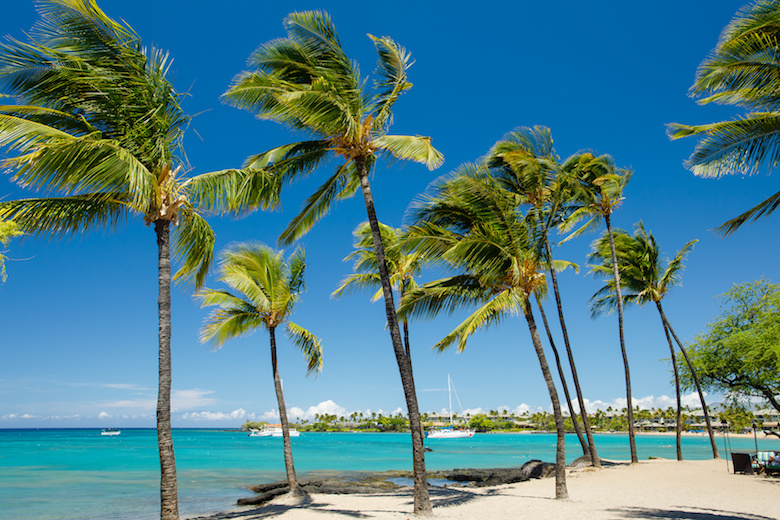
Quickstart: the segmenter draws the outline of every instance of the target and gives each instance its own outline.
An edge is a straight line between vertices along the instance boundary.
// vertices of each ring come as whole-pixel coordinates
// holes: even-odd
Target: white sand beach
[[[601,469],[588,468],[567,470],[568,500],[554,500],[554,480],[550,478],[509,485],[486,488],[436,488],[431,491],[435,519],[484,519],[496,520],[521,518],[555,520],[674,519],[707,520],[775,520],[780,518],[780,479],[758,475],[732,474],[731,463],[725,460],[683,461],[656,459],[633,464],[621,463]],[[313,494],[309,503],[303,504],[286,503],[284,498],[263,507],[239,509],[204,518],[211,520],[251,520],[271,518],[285,520],[372,519],[395,520],[412,518],[411,488],[391,495],[333,495]]]

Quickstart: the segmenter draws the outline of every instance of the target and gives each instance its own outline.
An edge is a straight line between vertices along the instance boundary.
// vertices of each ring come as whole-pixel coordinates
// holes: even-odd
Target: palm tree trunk
[[[306,495],[298,483],[294,467],[288,421],[281,380],[278,369],[276,344],[275,333],[275,327],[270,327],[269,330],[273,378],[278,405],[283,436],[285,466],[290,493],[296,495]]]
[[[372,236],[382,287],[388,326],[405,396],[409,418],[412,441],[414,489],[414,503],[413,512],[417,515],[432,515],[432,508],[427,486],[422,428],[412,370],[411,359],[406,355],[401,337],[383,245],[369,182],[365,157],[359,156],[355,158],[356,169],[360,180]]]
[[[666,326],[673,336],[685,359],[695,384],[701,403],[707,427],[714,459],[720,459],[719,454],[711,421],[701,386],[696,372],[683,345],[672,328],[659,302],[658,307],[659,311]]]
[[[681,444],[681,436],[682,426],[681,422],[682,414],[679,372],[676,363],[676,356],[674,350],[674,346],[667,326],[661,313],[661,307],[660,302],[656,301],[657,308],[658,308],[666,338],[670,349],[671,359],[674,373],[676,396],[677,405],[676,414],[676,440],[677,460],[682,462],[683,458]]]
[[[564,423],[557,392],[544,352],[532,311],[530,299],[526,299],[524,310],[525,316],[533,344],[539,361],[552,403],[557,432],[556,455],[555,482],[555,499],[564,499],[568,498],[568,494],[566,482],[565,439]]]
[[[171,343],[171,300],[170,221],[159,220],[155,222],[158,249],[158,311],[159,329],[158,368],[157,435],[161,471],[160,490],[160,520],[179,520],[176,467],[171,424],[171,390],[172,380]]]
[[[562,385],[574,428],[583,451],[583,455],[589,455],[589,449],[584,437],[572,404],[568,387],[565,377],[558,351],[555,345],[547,319],[538,295],[536,295],[537,306],[538,306],[548,338],[551,347],[555,357],[556,365]]]
[[[627,413],[629,440],[631,457],[632,464],[638,462],[636,446],[633,413],[629,364],[625,345],[624,332],[623,303],[622,294],[620,288],[620,279],[616,251],[609,213],[604,215],[610,243],[610,244],[617,301],[618,305],[619,333],[620,344],[624,365],[626,385],[627,403]]]
[[[552,252],[546,235],[544,241],[548,257],[550,261],[550,272],[562,333],[575,388],[584,428],[587,439],[591,462],[594,467],[601,467],[600,460],[596,448],[589,419],[585,405],[583,393],[580,384],[566,326],[562,308],[562,303],[559,291],[556,272],[552,264]]]

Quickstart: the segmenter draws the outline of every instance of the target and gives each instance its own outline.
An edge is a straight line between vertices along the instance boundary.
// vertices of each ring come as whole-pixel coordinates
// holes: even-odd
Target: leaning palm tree
[[[585,224],[570,236],[577,235],[585,230],[599,225],[599,221],[603,218],[609,239],[616,296],[616,305],[618,312],[619,336],[621,352],[623,360],[626,384],[629,443],[632,463],[638,462],[636,447],[629,365],[624,336],[623,307],[623,300],[620,288],[618,265],[613,238],[611,219],[612,214],[623,200],[623,192],[631,176],[631,170],[617,168],[611,156],[607,155],[596,156],[588,151],[571,156],[563,165],[562,169],[575,177],[573,198],[578,207],[560,227],[568,230],[583,218],[590,218]]]
[[[565,476],[565,438],[564,423],[558,396],[542,345],[532,310],[531,297],[544,292],[546,284],[542,251],[538,242],[537,225],[532,214],[522,216],[516,195],[500,188],[483,167],[466,166],[434,186],[434,190],[421,201],[414,212],[416,223],[409,228],[409,242],[427,258],[439,258],[444,264],[460,273],[421,286],[407,295],[400,307],[401,316],[412,315],[435,316],[441,312],[477,306],[477,310],[434,346],[439,352],[457,344],[458,350],[463,350],[469,337],[480,328],[499,323],[509,315],[523,313],[552,403],[557,433],[556,466],[556,498],[568,497]]]
[[[90,0],[50,0],[40,3],[41,19],[27,43],[10,39],[0,47],[0,86],[13,103],[0,107],[0,148],[6,147],[8,157],[2,164],[17,184],[35,190],[46,190],[56,196],[0,202],[0,219],[14,219],[20,231],[34,236],[65,237],[103,227],[115,228],[130,215],[141,216],[145,224],[154,228],[158,247],[159,371],[157,425],[161,470],[161,519],[178,519],[177,483],[170,414],[171,369],[171,237],[174,255],[183,261],[174,278],[191,281],[199,288],[210,266],[215,234],[199,212],[237,210],[243,205],[255,207],[276,202],[273,180],[261,173],[230,170],[186,178],[181,170],[186,167],[181,148],[182,135],[189,120],[180,107],[181,96],[166,77],[169,66],[168,54],[152,47],[143,47],[139,36],[127,25],[114,22]]]
[[[582,445],[584,454],[589,456],[594,467],[600,467],[600,460],[598,456],[571,347],[568,331],[565,320],[549,238],[550,228],[560,224],[572,210],[571,201],[570,178],[561,170],[560,160],[554,148],[550,129],[542,126],[516,128],[494,145],[484,159],[492,174],[504,188],[521,196],[542,223],[541,238],[548,261],[550,275],[560,324],[587,442],[583,438],[571,402],[568,387],[552,337],[548,333],[575,430]],[[542,308],[539,304],[545,328],[549,330]]]
[[[343,279],[331,296],[340,297],[351,292],[366,289],[376,290],[371,301],[376,301],[383,297],[381,282],[378,270],[371,231],[369,224],[365,222],[359,225],[353,233],[355,237],[354,250],[344,260],[354,260],[354,273]],[[385,257],[393,288],[401,301],[407,292],[415,289],[417,285],[414,277],[420,274],[423,260],[420,254],[414,251],[407,251],[403,243],[405,233],[400,228],[393,228],[380,222],[379,226],[385,251]],[[402,319],[404,347],[407,357],[411,360],[408,323],[407,319]]]
[[[677,338],[665,314],[661,302],[671,288],[680,285],[680,274],[683,268],[683,260],[697,240],[690,241],[667,262],[662,261],[659,248],[653,234],[647,232],[640,220],[633,236],[622,230],[615,230],[614,239],[620,273],[620,283],[628,292],[623,299],[627,305],[636,304],[642,306],[653,301],[659,313],[670,350],[674,373],[677,402],[677,452],[678,460],[682,460],[681,443],[681,414],[680,383],[673,343],[670,334]],[[609,241],[607,236],[604,235],[593,244],[593,251],[589,258],[592,263],[592,271],[595,275],[606,279],[606,283],[591,299],[591,310],[595,314],[614,309],[616,305],[616,298]],[[678,345],[686,360],[699,395],[707,426],[714,458],[719,458],[715,438],[705,400],[696,372],[689,360],[687,351],[678,339]]]
[[[409,52],[389,38],[370,36],[378,52],[377,79],[374,90],[367,89],[355,63],[344,54],[334,26],[328,15],[322,12],[291,13],[285,21],[288,36],[262,45],[249,60],[252,70],[238,75],[224,96],[228,103],[308,134],[313,139],[280,147],[247,159],[247,167],[274,167],[285,182],[307,174],[330,158],[341,160],[335,172],[308,200],[280,237],[280,241],[287,244],[299,238],[327,213],[336,200],[352,197],[360,188],[363,195],[381,282],[388,327],[405,395],[411,428],[414,476],[414,512],[419,515],[432,513],[425,472],[424,449],[417,400],[409,357],[405,353],[398,323],[382,238],[368,176],[379,155],[422,163],[433,169],[444,160],[427,137],[387,134],[395,101],[412,86],[407,79],[407,69],[411,65]]]
[[[695,150],[685,164],[696,175],[706,177],[718,177],[729,174],[753,174],[764,168],[774,169],[780,161],[780,111],[777,106],[780,93],[780,60],[777,49],[780,42],[780,0],[760,0],[744,6],[724,30],[714,51],[700,64],[690,93],[701,104],[715,103],[744,107],[747,112],[745,116],[732,120],[700,125],[668,124],[668,133],[672,139],[695,135],[701,137]],[[780,191],[754,207],[721,225],[717,230],[723,235],[729,235],[744,224],[769,215],[780,206]]]
[[[269,332],[272,370],[284,442],[284,457],[290,495],[305,495],[298,482],[294,468],[288,420],[277,360],[276,328],[283,324],[290,340],[302,351],[307,362],[309,373],[320,371],[322,366],[322,352],[320,340],[307,330],[288,320],[304,288],[305,254],[303,250],[296,250],[286,262],[282,252],[276,252],[267,246],[256,244],[237,244],[222,252],[218,279],[228,286],[230,290],[203,289],[196,296],[204,306],[213,306],[217,307],[208,317],[201,333],[201,341],[213,341],[218,349],[229,339],[250,334],[260,327]]]

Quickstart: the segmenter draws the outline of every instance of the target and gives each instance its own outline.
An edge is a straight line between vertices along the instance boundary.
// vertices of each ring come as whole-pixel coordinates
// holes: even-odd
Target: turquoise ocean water
[[[155,430],[125,430],[117,437],[100,436],[100,430],[0,430],[0,517],[17,520],[91,520],[95,519],[144,520],[159,517],[159,467]],[[215,430],[173,430],[179,482],[180,510],[182,518],[232,509],[237,498],[251,495],[244,486],[285,479],[281,438],[249,438],[246,433]],[[320,471],[382,471],[392,469],[411,469],[410,435],[403,434],[362,433],[305,433],[292,440],[296,470],[303,479]],[[427,440],[426,444],[435,451],[426,454],[426,465],[431,470],[473,467],[517,467],[531,459],[554,461],[555,434],[478,434],[471,439]],[[675,458],[674,434],[666,436],[636,436],[640,461],[649,457]],[[596,444],[601,458],[629,460],[627,435],[596,435]],[[686,459],[706,459],[711,457],[708,437],[683,437],[683,454]],[[729,437],[730,450],[755,450],[754,440]],[[567,436],[567,461],[582,455],[576,436]],[[759,450],[780,450],[780,439],[758,439]],[[724,437],[719,436],[718,447],[724,457]]]

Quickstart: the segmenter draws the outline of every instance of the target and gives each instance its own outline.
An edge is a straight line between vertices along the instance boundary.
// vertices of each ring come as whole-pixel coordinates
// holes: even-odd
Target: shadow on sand
[[[310,496],[303,499],[299,499],[292,503],[288,503],[284,500],[279,503],[270,503],[261,507],[243,509],[236,511],[220,513],[209,516],[198,517],[190,520],[257,520],[279,516],[291,510],[301,509],[342,516],[355,519],[371,518],[374,513],[387,513],[410,514],[413,507],[413,490],[408,487],[393,493],[371,494],[362,494],[361,497],[395,497],[404,498],[403,507],[396,510],[380,510],[363,509],[359,511],[338,509],[327,503],[319,502]],[[461,505],[477,498],[492,494],[492,490],[486,493],[476,493],[463,489],[431,487],[429,491],[432,503],[434,508],[440,508]],[[751,520],[765,520],[756,518]]]
[[[631,519],[639,519],[656,520],[660,519],[679,520],[775,520],[774,517],[737,512],[712,509],[691,508],[669,509],[659,509],[632,507],[630,508],[612,509],[608,511],[616,514],[618,518]]]

